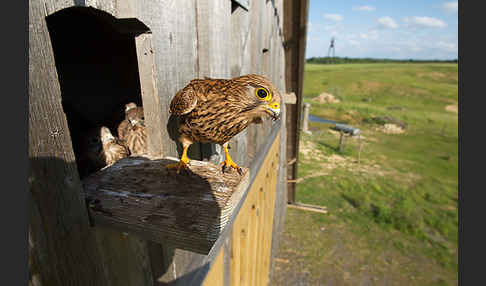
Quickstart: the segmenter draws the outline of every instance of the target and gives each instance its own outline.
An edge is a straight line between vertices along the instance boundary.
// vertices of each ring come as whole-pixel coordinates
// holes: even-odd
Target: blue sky
[[[400,1],[380,0],[352,0],[340,1],[310,0],[306,54],[306,58],[322,56],[327,56],[329,48],[331,37],[335,36],[335,55],[341,57],[365,57],[403,59],[456,59],[458,55],[458,1],[417,0]]]

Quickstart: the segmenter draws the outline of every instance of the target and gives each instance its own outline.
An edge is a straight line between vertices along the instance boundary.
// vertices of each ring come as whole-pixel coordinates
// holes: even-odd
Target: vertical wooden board
[[[117,0],[115,4],[116,6],[116,17],[119,18],[135,18],[137,15],[136,10],[137,6],[136,4],[137,0]]]
[[[136,237],[122,233],[117,230],[106,229],[102,228],[96,228],[96,236],[98,248],[101,254],[101,260],[106,269],[106,273],[112,282],[112,285],[125,285],[129,286],[148,285],[153,285],[152,273],[151,271],[150,258],[147,253],[147,242]]]
[[[250,40],[250,49],[251,73],[263,74],[262,52],[264,44],[264,28],[263,30],[265,11],[265,1],[250,1],[250,21],[251,25]]]
[[[288,147],[287,154],[289,158],[297,158],[298,154],[299,140],[300,110],[302,102],[302,93],[303,69],[305,62],[305,57],[306,29],[308,14],[308,0],[298,1],[294,0],[284,1],[284,37],[286,52],[285,58],[286,62],[286,69],[285,73],[286,81],[286,87],[288,92],[295,92],[298,102],[294,105],[287,105],[287,133]],[[289,202],[295,202],[295,183],[288,184],[288,198]],[[288,179],[295,179],[297,175],[297,164],[288,167]]]
[[[43,285],[110,285],[101,263],[94,236],[90,228],[85,204],[81,197],[82,189],[74,160],[71,139],[66,119],[61,107],[61,94],[50,39],[45,21],[46,9],[44,2],[30,0],[29,5],[29,159],[30,163],[28,180],[30,197],[29,224],[31,243],[36,250],[32,252],[33,259],[39,262],[36,279]]]
[[[231,238],[232,243],[231,247],[230,268],[230,285],[235,286],[240,285],[240,281],[241,255],[241,250],[240,232],[241,226],[239,217],[237,218],[234,223],[232,227]]]
[[[278,149],[280,146],[280,135],[278,135],[275,140],[270,150],[267,154],[261,167],[244,202],[232,227],[232,232],[231,237],[232,241],[230,263],[230,285],[264,285],[261,281],[268,281],[269,272],[268,265],[269,258],[263,257],[270,254],[269,249],[271,245],[273,214],[268,208],[273,208],[274,201],[271,197],[275,194],[278,156]]]
[[[84,0],[86,6],[91,7],[105,11],[113,15],[117,15],[116,8],[117,10],[117,4],[116,2],[121,0],[119,0]],[[83,1],[77,0],[72,1],[75,2],[81,2]],[[129,1],[127,0],[122,0],[123,1]]]
[[[152,33],[152,45],[154,52],[155,70],[158,93],[161,118],[163,145],[163,156],[178,156],[178,148],[176,132],[177,117],[170,117],[169,110],[170,101],[175,96],[176,92],[188,84],[190,80],[197,78],[197,46],[196,15],[196,5],[195,1],[189,0],[165,0],[157,1],[141,0],[136,2],[137,6],[136,8],[137,18],[149,27]],[[189,150],[192,153],[199,146],[191,146]],[[196,154],[190,154],[192,158],[197,159],[201,158]]]
[[[223,248],[224,248],[223,260],[224,282],[223,284],[226,286],[229,286],[231,282],[230,278],[231,264],[230,265],[231,261],[232,252],[231,247],[232,242],[231,240],[232,234],[230,233],[231,234],[224,236],[226,237]]]
[[[263,251],[263,260],[262,267],[264,275],[262,278],[265,285],[267,285],[269,280],[270,264],[270,255],[272,235],[274,235],[273,228],[274,205],[276,180],[277,176],[276,168],[272,167],[272,162],[275,167],[278,161],[277,157],[279,145],[279,136],[278,136],[269,152],[268,156],[266,163],[269,171],[265,174],[265,181],[264,181],[267,198],[265,202],[265,212],[266,214],[264,223],[266,231],[264,235],[263,243],[264,247]]]
[[[224,284],[224,247],[222,247],[217,257],[212,265],[210,270],[206,278],[203,283],[204,286],[223,286]]]
[[[254,257],[253,263],[259,268],[253,272],[250,271],[249,275],[256,275],[255,280],[262,281],[263,286],[267,284],[269,271],[269,264],[270,258],[265,256],[270,256],[271,239],[272,233],[273,211],[273,204],[274,200],[271,198],[275,195],[276,177],[276,163],[278,159],[276,154],[280,145],[280,134],[276,139],[267,155],[263,164],[253,184],[249,194],[255,194],[255,200],[257,200],[261,187],[263,192],[262,217],[262,226],[255,229],[262,231],[260,239],[258,235],[254,236],[254,247],[259,248],[258,252],[258,256]],[[253,201],[248,197],[244,207],[252,206],[247,204]],[[242,272],[241,275],[244,276],[246,272]],[[256,242],[261,246],[255,246]],[[273,163],[273,170],[272,167],[272,161]]]
[[[250,1],[250,31],[250,73],[263,74],[262,50],[263,48],[263,22],[265,1]],[[252,159],[256,152],[263,143],[264,141],[264,130],[262,125],[257,125],[253,124],[248,127],[248,155]]]
[[[228,78],[230,75],[228,60],[231,54],[230,48],[231,20],[231,1],[218,1],[202,0],[196,2],[197,12],[197,35],[198,47],[197,51],[198,59],[198,77]]]
[[[232,11],[231,16],[231,36],[230,40],[231,48],[230,52],[229,63],[230,73],[231,77],[235,77],[249,73],[249,67],[250,51],[249,47],[250,37],[250,27],[249,23],[250,19],[250,15],[249,12],[238,6]]]
[[[193,252],[179,249],[166,245],[161,246],[155,243],[152,243],[147,246],[149,246],[152,265],[152,269],[154,280],[154,285],[166,285],[174,282],[175,281],[182,283],[177,279],[184,279],[186,274],[190,273],[198,267],[192,263],[195,260],[201,259],[204,255],[195,253]]]
[[[137,36],[135,40],[136,44],[137,55],[141,89],[144,111],[144,115],[147,129],[148,143],[147,145],[148,153],[153,156],[163,156],[163,142],[164,144],[163,134],[162,115],[160,111],[163,107],[159,98],[157,87],[157,77],[155,73],[154,53],[152,45],[152,34],[145,33]]]
[[[272,25],[274,18],[271,12],[272,10],[272,3],[269,1],[261,1],[264,2],[262,9],[263,9],[262,14],[262,30],[263,28],[262,35],[262,53],[264,49],[267,49],[271,54],[270,46],[272,35]],[[271,75],[269,71],[270,70],[270,66],[265,66],[264,62],[262,69],[263,67],[264,74],[271,78]]]
[[[258,235],[256,240],[257,258],[255,263],[257,268],[255,275],[255,281],[253,281],[253,285],[261,285],[262,282],[261,279],[263,269],[262,268],[263,254],[262,256],[263,243],[262,245],[264,232],[266,231],[264,223],[265,211],[264,205],[265,201],[265,193],[262,184],[258,184],[256,190],[258,193]]]
[[[286,132],[285,125],[282,125],[280,136],[279,158],[277,180],[274,216],[273,219],[273,232],[271,249],[270,272],[270,283],[272,280],[275,262],[274,258],[275,258],[279,248],[281,236],[283,232],[287,206],[287,170],[286,147]],[[282,111],[282,120],[285,120],[285,105]]]
[[[262,64],[262,73],[269,78],[272,83],[274,82],[272,76],[272,64],[273,66],[272,57],[273,51],[271,46],[272,32],[272,23],[274,18],[271,12],[273,6],[271,1],[263,1],[262,11],[261,16],[262,14],[262,48],[260,57]],[[263,138],[267,138],[271,131],[272,121],[270,120],[264,120],[261,130],[261,134],[257,132],[257,136],[262,136]],[[262,144],[259,141],[258,144]]]
[[[249,222],[249,211],[248,206],[245,201],[245,203],[240,212],[238,216],[240,228],[239,230],[240,252],[240,282],[239,280],[240,285],[249,285],[248,280],[248,273],[249,259],[248,255],[250,246],[249,241],[250,232],[248,228]]]
[[[154,53],[155,69],[159,107],[160,120],[163,156],[177,156],[181,148],[177,141],[176,123],[178,121],[176,117],[170,117],[169,110],[170,101],[179,89],[183,88],[191,80],[197,77],[197,48],[196,3],[192,0],[164,0],[158,1],[140,0],[135,2],[137,18],[149,27],[152,33],[152,46]],[[190,271],[189,266],[191,261],[200,254],[173,248],[166,245],[159,246],[154,243],[148,242],[152,264],[152,272],[156,283],[162,284],[172,281]],[[201,159],[200,144],[193,144],[189,149],[189,157],[195,159]]]
[[[231,54],[230,50],[231,16],[231,1],[218,1],[202,0],[196,1],[197,19],[197,44],[198,74],[199,78],[207,77],[214,78],[230,78],[229,62],[228,59]],[[224,152],[220,145],[212,143],[206,143],[201,145],[203,159],[208,159],[215,163],[223,162],[224,157]]]
[[[232,12],[230,18],[231,24],[230,43],[231,47],[230,51],[229,62],[230,77],[235,77],[249,73],[249,61],[250,57],[249,48],[250,32],[249,19],[250,21],[249,12],[237,5]],[[230,141],[230,154],[237,164],[243,167],[247,167],[250,165],[250,161],[247,155],[248,151],[247,150],[248,144],[247,140],[248,132],[246,129],[234,137]]]
[[[248,201],[249,210],[250,214],[249,221],[249,227],[250,231],[249,236],[250,246],[248,255],[250,264],[249,266],[248,279],[249,285],[254,285],[256,269],[257,252],[256,251],[257,247],[258,227],[257,220],[258,218],[256,214],[257,208],[258,190],[252,189],[251,193],[249,194]]]
[[[173,260],[174,260],[175,249],[170,246],[162,246],[156,242],[146,241],[147,249],[150,255],[151,271],[154,285],[163,285],[173,280],[174,273],[171,271],[170,267],[174,266]]]

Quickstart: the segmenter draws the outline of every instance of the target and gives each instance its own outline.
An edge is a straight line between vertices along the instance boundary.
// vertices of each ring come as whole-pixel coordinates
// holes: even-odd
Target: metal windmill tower
[[[334,45],[335,39],[333,36],[331,39],[330,45],[328,51],[328,56],[327,54],[328,59],[328,61],[329,59],[332,64],[333,59],[334,61],[335,53],[335,49]],[[332,52],[332,57],[330,57],[331,55],[331,50]]]

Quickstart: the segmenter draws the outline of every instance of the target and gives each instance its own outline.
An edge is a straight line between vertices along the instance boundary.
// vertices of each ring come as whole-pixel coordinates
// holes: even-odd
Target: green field
[[[308,285],[322,285],[328,283],[339,285],[396,285],[457,285],[458,199],[458,118],[457,114],[458,78],[458,64],[377,63],[332,65],[306,64],[304,79],[304,102],[312,103],[310,114],[349,124],[361,130],[361,138],[346,138],[344,151],[338,151],[339,134],[330,130],[330,124],[310,122],[311,135],[301,135],[296,201],[328,207],[329,214],[317,214],[288,208],[285,231],[276,265],[276,272],[294,271],[294,279],[306,281]],[[401,133],[385,133],[383,123],[378,118],[390,118],[406,124]],[[323,92],[331,94],[341,102],[335,103],[318,102],[317,97]],[[290,285],[291,276],[284,280],[274,280],[276,285]]]

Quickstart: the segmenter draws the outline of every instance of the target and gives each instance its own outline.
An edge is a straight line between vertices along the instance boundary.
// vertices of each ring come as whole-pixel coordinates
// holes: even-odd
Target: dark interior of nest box
[[[68,124],[78,168],[81,178],[87,175],[87,171],[80,166],[78,158],[81,141],[88,130],[102,126],[108,127],[114,136],[117,136],[117,126],[125,117],[125,104],[135,102],[138,106],[142,106],[141,92],[136,49],[135,36],[150,30],[136,19],[117,19],[105,12],[93,8],[83,7],[75,7],[62,10],[50,15],[46,19],[53,49],[56,67],[62,95],[62,105]]]

